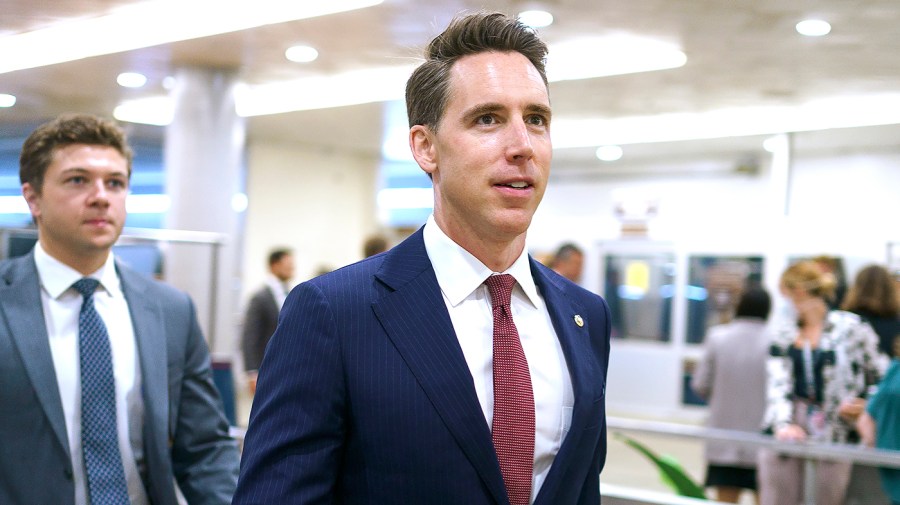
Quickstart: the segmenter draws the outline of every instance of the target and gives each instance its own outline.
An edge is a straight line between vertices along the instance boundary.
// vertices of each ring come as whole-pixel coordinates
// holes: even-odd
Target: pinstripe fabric
[[[490,433],[475,392],[474,385],[424,247],[420,231],[390,251],[301,284],[290,293],[260,369],[260,375],[244,449],[240,480],[233,504],[302,503],[472,505],[509,503]],[[575,399],[572,427],[535,503],[561,505],[599,502],[598,474],[605,450],[602,393],[608,350],[608,327],[605,305],[600,298],[556,280],[544,284],[547,302],[556,301],[569,324],[562,321],[557,329],[572,374]],[[577,309],[587,322],[582,329],[572,323],[573,301],[586,309]],[[543,283],[549,273],[543,268],[534,275]]]

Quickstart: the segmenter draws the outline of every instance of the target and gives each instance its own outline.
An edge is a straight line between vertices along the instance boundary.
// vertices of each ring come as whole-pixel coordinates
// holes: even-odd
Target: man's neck
[[[86,276],[95,272],[103,266],[109,257],[110,250],[108,249],[94,253],[82,254],[76,254],[72,251],[56,248],[52,244],[42,241],[41,246],[48,255]]]
[[[453,230],[435,216],[435,222],[444,234],[494,272],[505,272],[520,257],[524,249],[526,233],[518,235],[509,240],[505,240],[501,237],[493,237],[489,239],[459,230]]]

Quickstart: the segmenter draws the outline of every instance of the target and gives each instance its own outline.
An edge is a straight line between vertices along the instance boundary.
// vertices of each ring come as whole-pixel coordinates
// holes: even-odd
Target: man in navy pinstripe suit
[[[410,147],[418,164],[433,179],[434,213],[420,230],[391,250],[299,285],[289,296],[263,362],[247,435],[235,504],[505,504],[513,502],[555,505],[599,503],[599,476],[606,454],[604,393],[609,350],[610,315],[605,301],[532,260],[525,250],[526,232],[547,185],[551,158],[551,111],[544,68],[546,48],[532,30],[501,14],[478,13],[455,19],[426,49],[426,61],[412,75],[407,85]],[[533,460],[524,498],[511,500],[491,434],[495,403],[492,306],[485,280],[496,274],[509,274],[514,280],[509,308],[527,364],[529,406],[520,416],[534,421],[526,456]]]

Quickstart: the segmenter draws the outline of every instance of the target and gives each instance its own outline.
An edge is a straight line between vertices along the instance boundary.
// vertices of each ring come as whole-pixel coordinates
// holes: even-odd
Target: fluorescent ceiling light
[[[522,12],[517,15],[518,20],[525,25],[534,28],[540,28],[548,26],[553,23],[554,19],[551,13],[541,10],[528,10]]]
[[[30,214],[30,210],[26,201],[20,194],[15,196],[0,196],[0,214]]]
[[[236,88],[235,95],[237,114],[244,117],[328,108],[403,99],[406,81],[415,66],[375,68],[353,71],[334,75],[314,77],[249,86],[245,85]],[[174,115],[174,107],[169,96],[156,96],[124,102],[115,108],[114,117],[122,121],[158,125],[170,124]]]
[[[812,101],[798,106],[768,106],[724,109],[697,113],[679,113],[611,119],[575,119],[555,118],[551,128],[554,148],[592,147],[610,144],[630,144],[735,137],[865,126],[900,124],[900,93],[858,96],[836,97]]]
[[[172,101],[169,96],[157,96],[127,101],[115,107],[113,114],[115,118],[121,121],[162,126],[170,124],[174,116],[174,109]]]
[[[142,74],[134,72],[125,72],[117,75],[117,83],[121,86],[131,88],[139,88],[145,85],[147,81],[147,77]]]
[[[0,107],[4,108],[13,107],[16,102],[16,96],[9,94],[4,94],[0,93]]]
[[[105,54],[109,54],[185,40],[244,30],[266,25],[319,16],[381,4],[383,0],[344,0],[310,1],[258,0],[251,2],[243,0],[158,0],[126,5],[102,16],[64,21],[46,28],[0,38],[0,73],[43,66]]]
[[[685,53],[673,45],[653,39],[624,34],[579,38],[550,45],[546,68],[548,80],[553,81],[573,80],[651,71],[681,67],[688,61]]]
[[[157,194],[132,194],[127,196],[126,201],[126,211],[131,214],[154,214],[163,213],[169,210],[171,201],[169,195]]]
[[[357,70],[334,75],[314,77],[243,87],[236,91],[236,103],[238,115],[246,117],[303,110],[310,110],[403,99],[406,82],[415,66],[395,66]]]
[[[831,32],[831,26],[827,21],[811,19],[798,22],[795,27],[796,31],[801,34],[807,36],[824,36]]]
[[[624,150],[620,146],[616,145],[605,145],[597,148],[596,153],[595,152],[597,158],[602,161],[616,161],[622,158]]]
[[[285,52],[285,57],[290,61],[300,63],[307,63],[316,60],[318,56],[318,52],[314,47],[303,45],[289,47]]]

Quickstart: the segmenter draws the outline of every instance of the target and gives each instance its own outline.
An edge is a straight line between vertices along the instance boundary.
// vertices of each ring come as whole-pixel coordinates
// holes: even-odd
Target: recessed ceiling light
[[[0,93],[0,107],[6,108],[11,107],[16,103],[16,96],[9,94],[4,94]]]
[[[831,25],[827,22],[823,20],[809,19],[797,23],[795,27],[798,33],[807,36],[824,36],[831,32]]]
[[[596,156],[599,160],[604,161],[616,161],[622,158],[623,154],[623,150],[620,146],[616,145],[605,145],[597,148],[596,152]]]
[[[553,23],[554,19],[551,13],[541,10],[529,10],[519,13],[517,17],[520,22],[527,26],[534,28],[540,28],[548,26]]]
[[[171,90],[175,87],[176,83],[176,80],[174,76],[165,76],[162,81],[162,85],[163,89],[167,90]]]
[[[285,51],[285,57],[292,62],[305,63],[311,62],[317,59],[318,55],[318,51],[312,47],[304,45],[297,45],[289,48]]]
[[[119,74],[117,77],[117,83],[121,86],[131,88],[138,88],[144,86],[147,81],[147,77],[142,74],[134,72],[125,72]]]

